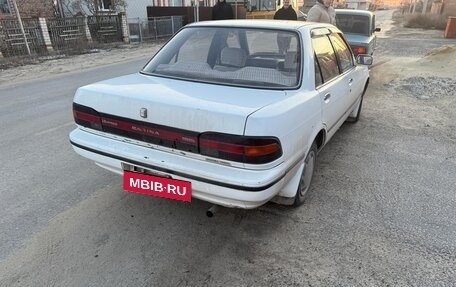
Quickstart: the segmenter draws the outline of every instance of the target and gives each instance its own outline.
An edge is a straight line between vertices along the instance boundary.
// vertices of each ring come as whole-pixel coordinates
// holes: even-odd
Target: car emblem
[[[140,111],[140,116],[143,118],[147,118],[147,109],[145,108],[141,108]]]

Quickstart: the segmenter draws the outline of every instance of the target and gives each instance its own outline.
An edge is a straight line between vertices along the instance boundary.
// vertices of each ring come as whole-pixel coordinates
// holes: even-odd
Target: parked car
[[[362,10],[342,9],[336,9],[336,17],[337,27],[342,30],[355,55],[362,54],[366,54],[373,55],[376,45],[376,37],[375,32],[381,31],[381,28],[375,28],[375,14],[369,11]]]
[[[360,115],[364,93],[368,85],[370,56],[362,55],[355,59],[340,30],[331,25],[320,23],[260,20],[225,20],[193,23],[184,27],[158,52],[140,72],[96,83],[79,88],[74,96],[73,113],[77,128],[70,133],[70,142],[77,153],[95,162],[100,166],[123,176],[124,190],[190,202],[194,198],[229,207],[255,208],[271,200],[286,204],[301,205],[310,188],[315,166],[317,154],[346,120],[357,121]]]

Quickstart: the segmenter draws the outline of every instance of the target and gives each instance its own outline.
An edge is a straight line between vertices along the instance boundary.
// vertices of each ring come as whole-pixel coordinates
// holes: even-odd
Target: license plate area
[[[172,178],[172,176],[168,174],[162,172],[151,170],[141,167],[125,163],[121,163],[122,167],[122,168],[124,171],[128,171],[145,174],[157,176],[165,178]]]
[[[123,189],[128,192],[137,193],[152,196],[176,200],[187,202],[191,202],[191,195],[192,191],[191,186],[191,182],[173,179],[170,175],[164,175],[161,173],[126,164],[121,164],[124,168],[123,185]]]

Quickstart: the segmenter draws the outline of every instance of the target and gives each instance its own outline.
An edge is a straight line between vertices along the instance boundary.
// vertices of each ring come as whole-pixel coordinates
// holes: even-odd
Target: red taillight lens
[[[352,46],[352,49],[355,55],[364,54],[366,54],[366,47],[360,46]]]
[[[88,107],[73,103],[73,114],[76,124],[98,130],[102,130],[101,119],[101,118],[97,111]]]
[[[202,133],[199,138],[199,142],[200,154],[227,160],[253,164],[261,164],[273,161],[282,155],[281,145],[278,139],[273,137],[253,137],[214,133]]]
[[[262,164],[274,161],[282,155],[282,151],[280,141],[274,137],[265,137],[243,136],[210,132],[201,133],[164,126],[101,113],[89,107],[73,103],[73,113],[75,122],[79,125],[133,139],[179,150],[181,150],[226,160],[250,164]]]

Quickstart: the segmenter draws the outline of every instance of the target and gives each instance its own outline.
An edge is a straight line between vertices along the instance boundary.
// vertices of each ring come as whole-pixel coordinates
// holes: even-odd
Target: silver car
[[[369,11],[348,9],[336,9],[336,24],[339,29],[343,31],[345,36],[355,55],[364,54],[372,55],[374,52],[376,44],[376,37],[375,32],[379,32],[381,29],[375,27],[375,14]]]

